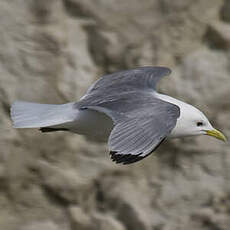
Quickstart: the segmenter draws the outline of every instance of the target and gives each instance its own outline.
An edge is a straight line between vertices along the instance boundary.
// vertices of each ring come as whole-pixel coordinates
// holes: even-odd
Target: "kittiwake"
[[[49,104],[42,104],[20,101],[14,102],[11,107],[11,116],[14,128],[40,128],[41,132],[68,131],[83,135],[91,139],[98,141],[107,141],[112,160],[118,163],[128,164],[136,162],[144,158],[153,152],[162,142],[166,138],[175,138],[187,136],[206,135],[212,136],[224,141],[226,140],[225,136],[219,131],[213,128],[206,116],[199,110],[193,106],[169,96],[156,92],[156,84],[161,78],[170,74],[171,70],[165,67],[156,67],[146,66],[118,72],[106,75],[102,77],[93,84],[79,101],[59,105]]]

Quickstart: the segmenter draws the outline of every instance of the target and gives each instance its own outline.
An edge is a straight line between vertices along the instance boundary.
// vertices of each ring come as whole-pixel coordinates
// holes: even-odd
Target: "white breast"
[[[87,136],[91,139],[95,140],[96,141],[107,141],[108,138],[111,131],[113,127],[113,123],[112,119],[103,113],[88,109],[84,109],[86,110],[79,110],[76,117],[75,121],[70,124],[69,123],[69,128],[72,132]]]

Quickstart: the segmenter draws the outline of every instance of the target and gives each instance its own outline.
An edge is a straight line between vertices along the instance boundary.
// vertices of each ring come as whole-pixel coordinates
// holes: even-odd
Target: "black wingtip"
[[[120,154],[116,151],[110,151],[110,155],[112,160],[113,161],[118,164],[121,163],[125,165],[137,162],[145,158],[150,155],[153,151],[155,151],[166,138],[163,138],[155,147],[154,149],[147,154],[143,156],[143,152],[142,152],[138,154]]]
[[[146,156],[139,156],[143,153],[136,154],[138,155],[128,154],[120,154],[115,151],[110,151],[110,153],[112,161],[113,161],[118,164],[121,163],[125,165],[128,164],[134,163],[143,159]]]

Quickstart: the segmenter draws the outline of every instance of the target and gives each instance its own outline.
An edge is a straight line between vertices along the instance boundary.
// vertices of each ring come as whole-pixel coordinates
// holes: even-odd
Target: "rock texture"
[[[46,103],[61,103],[78,100],[90,84],[102,74],[126,68],[143,65],[164,65],[173,68],[172,76],[164,79],[159,86],[160,90],[178,98],[194,104],[205,112],[214,125],[230,137],[230,105],[229,101],[230,95],[230,44],[229,1],[213,0],[183,1],[159,0],[116,0],[38,0],[1,0],[0,5],[0,159],[0,229],[9,230],[35,230],[39,229],[56,230],[132,230],[173,230],[177,229],[198,230],[228,230],[230,225],[230,166],[229,143],[224,144],[208,137],[190,138],[168,141],[153,155],[138,163],[128,166],[115,165],[109,158],[106,146],[89,142],[80,136],[64,133],[42,134],[36,130],[17,130],[12,128],[9,116],[9,107],[14,100],[25,100]]]

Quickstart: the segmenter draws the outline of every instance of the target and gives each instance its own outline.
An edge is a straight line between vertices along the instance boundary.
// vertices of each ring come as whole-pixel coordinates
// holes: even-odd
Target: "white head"
[[[177,121],[176,127],[174,129],[172,133],[172,136],[177,137],[187,136],[200,135],[205,134],[204,129],[207,130],[213,129],[212,126],[208,120],[203,113],[191,105],[181,102],[180,104],[176,104],[180,107],[180,116]]]
[[[210,123],[206,116],[199,110],[193,106],[189,104],[183,102],[171,97],[164,95],[160,95],[160,98],[177,105],[180,107],[180,116],[177,121],[175,128],[171,131],[170,137],[182,137],[186,136],[205,135],[209,135],[221,140],[226,141],[226,139],[224,135],[219,131],[214,128],[213,127]]]

